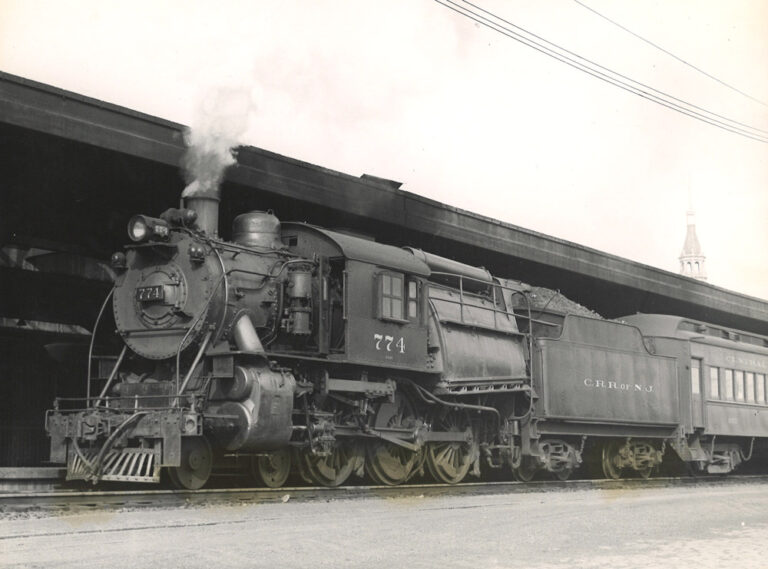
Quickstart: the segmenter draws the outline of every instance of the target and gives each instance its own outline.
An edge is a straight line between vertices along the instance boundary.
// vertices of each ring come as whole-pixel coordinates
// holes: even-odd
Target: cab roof
[[[294,222],[283,222],[282,227],[283,231],[292,231],[314,236],[336,247],[341,255],[348,259],[369,263],[382,267],[418,276],[426,277],[430,276],[430,270],[426,263],[418,259],[410,252],[400,248],[375,242],[364,238],[324,229],[304,223]]]

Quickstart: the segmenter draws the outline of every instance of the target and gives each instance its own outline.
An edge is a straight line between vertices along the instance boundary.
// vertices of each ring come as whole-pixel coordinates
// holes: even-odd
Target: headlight
[[[134,241],[139,242],[144,240],[149,234],[149,230],[143,218],[139,217],[133,217],[129,223],[128,228],[129,237]]]
[[[128,228],[128,234],[131,240],[135,242],[143,242],[152,239],[167,239],[169,232],[168,224],[163,220],[142,215],[136,215],[129,221]]]

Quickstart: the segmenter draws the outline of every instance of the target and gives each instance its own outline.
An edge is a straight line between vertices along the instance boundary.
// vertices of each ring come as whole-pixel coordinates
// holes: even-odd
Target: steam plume
[[[234,149],[248,129],[249,117],[254,107],[249,90],[242,88],[223,87],[210,92],[202,102],[193,125],[184,133],[187,150],[182,160],[182,164],[187,185],[182,194],[183,198],[193,197],[197,195],[211,195],[218,196],[220,184],[228,167],[235,163]]]

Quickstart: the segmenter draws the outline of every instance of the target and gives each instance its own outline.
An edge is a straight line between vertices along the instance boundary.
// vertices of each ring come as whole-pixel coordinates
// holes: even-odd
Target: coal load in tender
[[[529,296],[531,310],[538,311],[556,312],[568,314],[576,314],[593,318],[603,319],[601,315],[567,298],[558,291],[542,287],[531,286]],[[518,303],[518,307],[523,307]]]

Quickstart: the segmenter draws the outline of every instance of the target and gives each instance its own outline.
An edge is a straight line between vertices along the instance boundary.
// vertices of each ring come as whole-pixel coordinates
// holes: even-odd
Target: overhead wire
[[[768,108],[768,104],[709,73],[651,41],[610,18],[584,3],[579,0],[572,0],[577,4],[590,11],[612,24],[640,40],[650,45],[698,72],[730,89]]]
[[[768,134],[768,132],[717,114],[672,96],[632,79],[561,47],[466,0],[464,4],[491,16],[496,22],[452,0],[434,0],[439,4],[490,29],[603,81],[623,89],[636,95],[721,129],[764,143],[768,143],[768,136],[759,133]],[[521,31],[519,32],[497,22],[501,22]]]
[[[533,37],[540,41],[550,45],[555,49],[586,62],[588,64],[580,64],[588,67],[593,66],[622,79],[638,85],[655,93],[660,97],[670,99],[679,103],[730,123],[758,132],[768,135],[768,130],[764,130],[723,116],[659,90],[599,64],[545,39],[492,13],[473,3],[468,0],[461,0],[465,3],[520,31]],[[450,3],[456,5],[456,1],[446,0]],[[565,58],[571,60],[566,55]]]
[[[565,63],[596,77],[632,92],[637,95],[707,123],[763,142],[768,142],[768,131],[751,126],[723,116],[663,92],[596,63],[520,27],[467,0],[463,0],[464,3],[534,38],[534,40],[525,37],[520,34],[463,7],[459,8],[473,15],[468,17],[480,23]],[[450,4],[459,7],[454,0],[445,0]],[[574,57],[587,63],[575,61]],[[502,28],[502,32],[492,26]],[[538,42],[549,44],[551,48]],[[437,1],[445,6],[442,0]],[[632,86],[626,82],[635,83]],[[446,6],[457,11],[453,7]],[[477,16],[482,22],[473,16]]]

